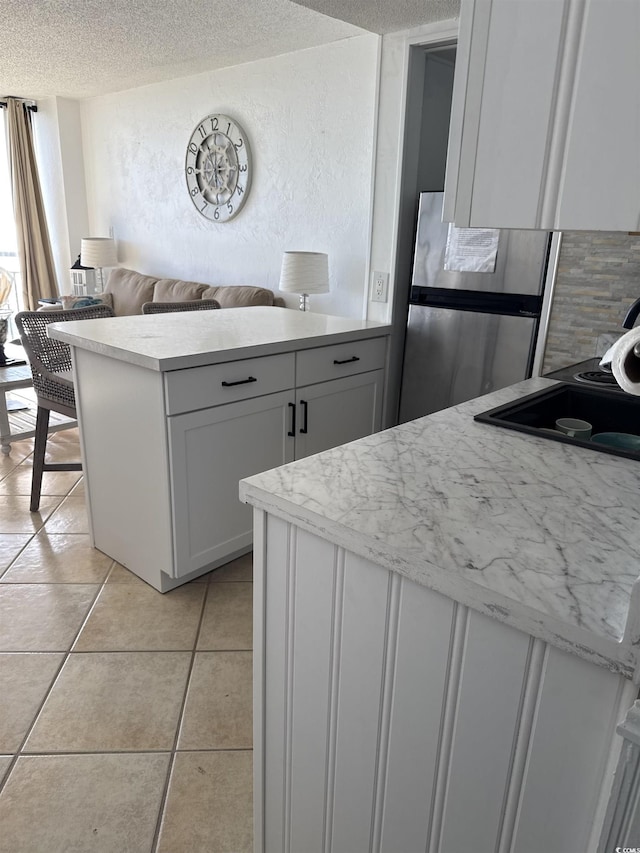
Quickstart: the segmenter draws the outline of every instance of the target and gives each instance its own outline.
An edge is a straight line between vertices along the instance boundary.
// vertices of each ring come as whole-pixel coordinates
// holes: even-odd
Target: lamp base
[[[310,310],[309,307],[309,294],[299,294],[299,309],[302,311],[306,311]]]

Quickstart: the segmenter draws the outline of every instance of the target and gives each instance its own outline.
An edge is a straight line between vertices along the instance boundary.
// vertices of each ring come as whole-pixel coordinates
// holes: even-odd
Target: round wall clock
[[[251,175],[251,156],[246,136],[240,125],[228,116],[221,114],[212,114],[203,119],[195,128],[188,143],[185,162],[185,173],[188,190],[193,203],[201,214],[211,221],[226,222],[235,216],[243,206],[249,190]]]

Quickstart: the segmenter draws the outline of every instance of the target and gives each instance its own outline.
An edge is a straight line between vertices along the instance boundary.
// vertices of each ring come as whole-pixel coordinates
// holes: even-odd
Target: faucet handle
[[[640,298],[638,298],[628,309],[622,324],[622,327],[626,329],[632,329],[637,319],[640,314]]]

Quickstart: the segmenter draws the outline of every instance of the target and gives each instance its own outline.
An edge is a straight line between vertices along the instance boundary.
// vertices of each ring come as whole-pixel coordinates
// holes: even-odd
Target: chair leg
[[[45,462],[45,457],[49,422],[50,410],[38,405],[37,409],[34,448],[32,482],[30,506],[30,512],[37,512],[39,508],[41,493],[42,480]]]

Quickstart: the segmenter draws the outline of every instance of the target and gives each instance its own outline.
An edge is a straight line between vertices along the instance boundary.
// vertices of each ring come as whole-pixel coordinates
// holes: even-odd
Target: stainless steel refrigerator
[[[442,192],[428,192],[420,195],[401,387],[399,421],[405,422],[507,386],[530,376],[542,304],[542,296],[549,254],[550,232],[517,230],[457,229],[442,221]]]

